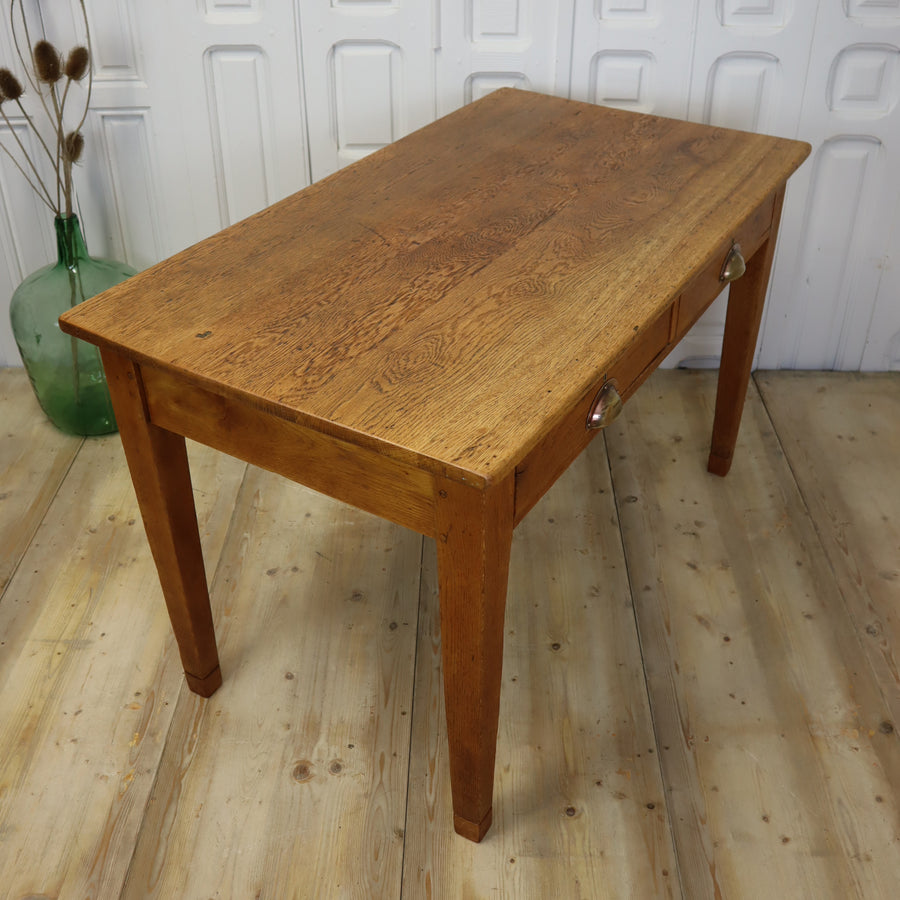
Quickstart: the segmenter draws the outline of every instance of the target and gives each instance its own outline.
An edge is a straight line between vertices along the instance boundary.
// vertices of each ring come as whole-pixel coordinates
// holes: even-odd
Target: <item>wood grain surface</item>
[[[832,567],[757,391],[750,391],[739,450],[729,477],[723,481],[704,472],[705,428],[712,415],[715,372],[651,379],[606,434],[654,721],[685,897],[696,898],[775,896],[832,898],[893,896],[900,859],[898,808],[900,797],[900,745],[886,696],[896,685],[873,675]],[[848,502],[855,511],[847,527],[864,542],[870,527],[865,493]],[[879,467],[884,478],[890,466],[879,436],[870,434],[872,463],[862,451],[852,468]],[[773,375],[771,393],[792,390],[789,378]],[[834,469],[820,488],[829,496],[841,475]],[[866,413],[847,409],[847,418],[862,425]],[[789,451],[791,465],[804,464]],[[828,440],[825,427],[814,440]]]
[[[605,898],[665,898],[681,896],[668,818],[666,789],[662,783],[604,441],[596,440],[517,527],[513,542],[505,627],[493,827],[480,845],[458,839],[447,826],[452,812],[442,688],[442,649],[435,549],[427,542],[423,565],[404,875],[404,896],[436,900],[443,897],[590,900]]]
[[[124,897],[233,898],[608,898],[800,897],[894,900],[900,877],[900,738],[896,729],[897,591],[900,503],[895,490],[899,376],[761,374],[765,408],[752,382],[734,466],[724,481],[704,471],[715,390],[713,374],[656,373],[628,405],[607,444],[596,439],[514,532],[506,618],[493,828],[478,846],[453,834],[442,702],[435,546],[430,541],[216,453],[188,446],[223,665],[232,675],[208,702],[188,693],[117,438],[85,440],[55,490],[0,600],[0,899],[111,900]],[[13,373],[19,388],[0,403],[0,420],[31,396],[24,375]],[[16,453],[39,458],[48,438],[38,427]],[[5,509],[0,503],[0,528],[14,530]]]
[[[358,163],[195,246],[65,314],[62,327],[71,333],[121,350],[141,361],[182,373],[202,386],[433,471],[453,470],[501,480],[700,271],[735,230],[801,163],[810,148],[798,142],[646,116],[519,91],[500,90],[373,154]]]
[[[138,369],[132,361],[104,348],[102,359],[121,439],[149,546],[154,559],[188,683],[193,692],[209,697],[222,683],[202,549],[195,506],[185,438],[153,424],[146,417]]]
[[[403,853],[421,537],[251,467],[236,503],[234,521],[214,583],[223,666],[230,674],[220,691],[207,703],[183,692],[174,716],[169,753],[161,765],[123,894],[125,898],[252,897],[391,897],[399,894]]]
[[[508,561],[514,525],[586,444],[583,405],[606,377],[623,377],[622,395],[631,394],[681,333],[679,299],[716,270],[722,242],[765,240],[730,302],[710,466],[723,475],[734,445],[771,263],[785,181],[808,153],[809,145],[506,90],[464,108],[347,170],[253,217],[61,317],[63,330],[99,343],[129,467],[190,689],[207,698],[223,683],[185,452],[185,437],[195,438],[437,538],[450,768],[456,832],[479,842],[490,828]],[[359,201],[360,188],[371,201],[337,239],[334,228]],[[465,164],[447,179],[449,144]],[[390,249],[373,252],[372,236]],[[713,302],[716,284],[698,305]]]
[[[434,489],[431,475],[369,449],[271,415],[259,409],[195,386],[186,386],[167,372],[144,366],[141,373],[150,419],[158,425],[290,478],[313,489],[426,535],[434,534]]]
[[[155,568],[147,548],[119,439],[116,435],[84,441],[0,600],[0,897],[16,900],[26,897],[118,897],[158,769],[183,679]],[[234,498],[246,465],[203,448],[191,448],[204,551],[214,567],[232,518]],[[41,432],[37,430],[34,450],[41,450]],[[22,378],[21,391],[30,390]]]
[[[708,465],[708,471],[724,477],[730,469],[745,402],[770,275],[776,249],[776,243],[785,191],[783,186],[777,193],[774,201],[773,226],[761,250],[747,261],[745,273],[730,285],[724,333],[717,382],[717,394]]]
[[[510,478],[488,491],[459,484],[447,478],[440,482],[436,507],[438,573],[442,643],[442,663],[455,829],[471,840],[480,841],[491,825],[495,756],[501,686],[505,608],[512,538],[515,482]]]
[[[80,447],[83,439],[60,432],[43,415],[23,369],[0,369],[0,407],[3,411],[0,427],[0,549],[0,592],[2,592],[28,546]]]
[[[765,373],[757,377],[765,404],[775,426],[834,572],[868,663],[881,686],[893,723],[900,723],[900,479],[897,475],[900,452],[900,378],[897,374]]]

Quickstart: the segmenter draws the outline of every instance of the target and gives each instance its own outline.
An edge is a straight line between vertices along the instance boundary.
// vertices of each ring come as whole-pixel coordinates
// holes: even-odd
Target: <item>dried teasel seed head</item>
[[[35,72],[39,81],[52,84],[58,81],[62,74],[62,70],[60,54],[49,41],[41,40],[34,45],[33,54]]]
[[[0,69],[0,103],[6,100],[17,100],[24,92],[23,87],[14,74],[7,67]]]
[[[66,60],[65,67],[65,75],[70,79],[74,81],[80,81],[87,72],[90,61],[89,53],[86,47],[82,46],[77,46],[70,51]]]
[[[84,138],[80,132],[71,132],[65,137],[64,150],[66,158],[73,163],[77,163],[80,159],[84,148]]]

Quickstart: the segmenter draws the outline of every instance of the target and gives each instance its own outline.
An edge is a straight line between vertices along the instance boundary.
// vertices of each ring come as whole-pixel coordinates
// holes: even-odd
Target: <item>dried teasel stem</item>
[[[16,103],[21,113],[39,140],[52,163],[53,156],[39,131],[35,128],[34,124],[25,110],[20,100],[25,90],[14,74],[8,68],[0,68],[0,108],[2,108],[2,103],[8,100]],[[24,149],[20,140],[4,112],[3,117],[13,136],[29,163],[35,175],[43,186],[43,181]]]
[[[0,104],[5,100],[18,100],[24,92],[24,88],[14,74],[8,68],[0,68]]]
[[[57,207],[61,209],[63,198],[66,202],[66,215],[71,215],[69,197],[67,190],[70,183],[70,177],[63,164],[63,144],[64,140],[63,119],[63,108],[57,95],[55,88],[51,85],[48,92],[53,105],[54,119],[56,126],[56,144],[55,167],[58,174],[62,173],[62,179],[57,178]]]
[[[78,0],[86,36],[86,45],[77,45],[64,57],[51,42],[45,39],[32,40],[24,0],[10,0],[9,11],[12,38],[16,53],[25,71],[27,82],[33,89],[55,133],[55,141],[44,135],[22,103],[23,86],[9,69],[0,69],[0,117],[8,126],[24,162],[20,162],[7,145],[0,144],[0,148],[9,156],[41,200],[58,215],[72,216],[74,189],[71,167],[81,160],[85,140],[81,132],[89,111],[92,91],[91,36],[85,0]],[[24,120],[39,142],[54,170],[56,185],[55,205],[51,191],[52,185],[43,179],[20,135],[1,106],[6,101],[15,102]],[[67,133],[65,121],[72,83],[87,78],[83,107],[76,127]]]
[[[84,139],[80,132],[70,132],[66,137],[64,145],[64,152],[67,160],[73,163],[77,163],[81,156],[84,146]]]
[[[28,59],[23,51],[16,25],[15,9],[18,5],[20,23],[24,36],[24,43],[26,47],[31,47],[32,43],[27,21],[21,0],[10,0],[10,10],[9,15],[14,47],[19,60],[22,65],[29,84],[34,90],[38,91],[37,83],[33,79]]]
[[[52,198],[38,175],[37,177],[37,183],[34,182],[19,162],[11,153],[6,146],[0,144],[0,150],[3,150],[23,176],[28,184],[34,190],[38,197],[52,212],[56,213],[57,211],[52,202]]]
[[[83,46],[77,46],[70,51],[66,60],[64,71],[67,78],[71,81],[79,81],[84,77],[88,70],[90,63],[90,55],[88,49]]]
[[[24,70],[27,81],[36,94],[48,118],[52,120],[53,116],[39,83],[35,78],[33,72],[33,53],[27,57],[22,48],[16,22],[15,11],[17,7],[19,14],[18,18],[24,35],[26,48],[33,44],[22,0],[10,0],[10,23],[15,51]],[[61,174],[59,170],[57,161],[31,117],[22,106],[21,101],[17,101],[21,112],[46,153],[50,162],[55,166],[57,186],[61,183]],[[54,210],[59,214],[59,202]],[[84,0],[78,0],[83,5]]]
[[[84,145],[84,139],[80,132],[71,132],[65,137],[62,150],[63,156],[63,169],[65,180],[65,194],[67,198],[72,196],[72,165],[78,162],[83,151]]]
[[[21,153],[34,175],[34,181],[4,143],[0,147],[12,160],[41,200],[58,216],[63,215],[63,203],[66,218],[73,216],[73,197],[72,166],[80,160],[85,145],[81,129],[87,117],[92,91],[91,48],[90,30],[84,0],[78,0],[87,36],[87,47],[78,45],[64,58],[48,40],[40,40],[32,44],[23,0],[10,0],[9,13],[13,43],[29,84],[34,90],[56,134],[55,155],[22,104],[23,87],[9,70],[0,69],[0,115],[9,127]],[[53,199],[36,166],[2,106],[6,100],[14,101],[54,167],[56,186],[56,204]],[[64,123],[67,99],[72,82],[82,80],[86,75],[88,80],[85,100],[79,123],[75,129],[66,133]],[[83,296],[79,268],[67,266],[72,306]],[[72,336],[72,374],[76,405],[79,398],[80,385],[78,359],[79,341]],[[16,22],[17,12],[26,47],[32,47],[29,64],[25,59]],[[64,78],[64,87],[60,88],[59,83]]]
[[[26,150],[18,133],[3,108],[3,101],[12,100],[21,108],[20,98],[22,93],[21,86],[9,70],[3,69],[0,73],[0,116],[7,126],[22,155],[27,162],[34,176],[34,181],[5,145],[0,145],[44,203],[53,209],[52,198],[36,166]],[[45,143],[44,148],[49,153]]]
[[[87,90],[82,115],[75,130],[80,131],[85,123],[90,105],[92,93],[93,80],[92,73],[93,49],[90,29],[84,0],[79,0],[79,4],[81,9],[86,38],[87,66]]]
[[[80,137],[81,130],[86,121],[91,100],[93,83],[92,70],[93,53],[90,28],[84,0],[79,0],[86,38],[86,47],[78,46],[71,51],[66,67],[68,78],[65,94],[67,95],[69,86],[73,80],[79,81],[87,74],[87,89],[82,114],[74,131]],[[71,202],[72,198],[71,181],[71,165],[76,160],[70,159],[65,165],[66,181],[70,188],[66,191],[67,214],[71,215]],[[68,72],[70,60],[72,65],[72,73]],[[77,78],[76,75],[83,65],[83,70]]]
[[[62,76],[63,69],[59,52],[48,40],[40,40],[35,45],[33,49],[34,70],[38,80],[46,84],[55,84]]]

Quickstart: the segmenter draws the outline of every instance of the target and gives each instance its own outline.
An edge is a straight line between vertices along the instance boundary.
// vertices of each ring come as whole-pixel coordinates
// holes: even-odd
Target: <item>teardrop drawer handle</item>
[[[720,282],[731,282],[741,277],[746,272],[746,264],[741,252],[740,244],[734,243],[731,248],[723,264],[719,278]]]
[[[603,429],[618,417],[623,407],[623,402],[614,379],[610,379],[603,384],[593,402],[586,424],[586,429]]]

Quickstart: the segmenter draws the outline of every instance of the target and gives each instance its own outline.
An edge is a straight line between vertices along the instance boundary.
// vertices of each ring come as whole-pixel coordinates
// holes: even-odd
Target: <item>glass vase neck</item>
[[[68,268],[75,268],[79,261],[88,257],[77,215],[69,216],[56,216],[55,225],[57,243],[58,263]]]

